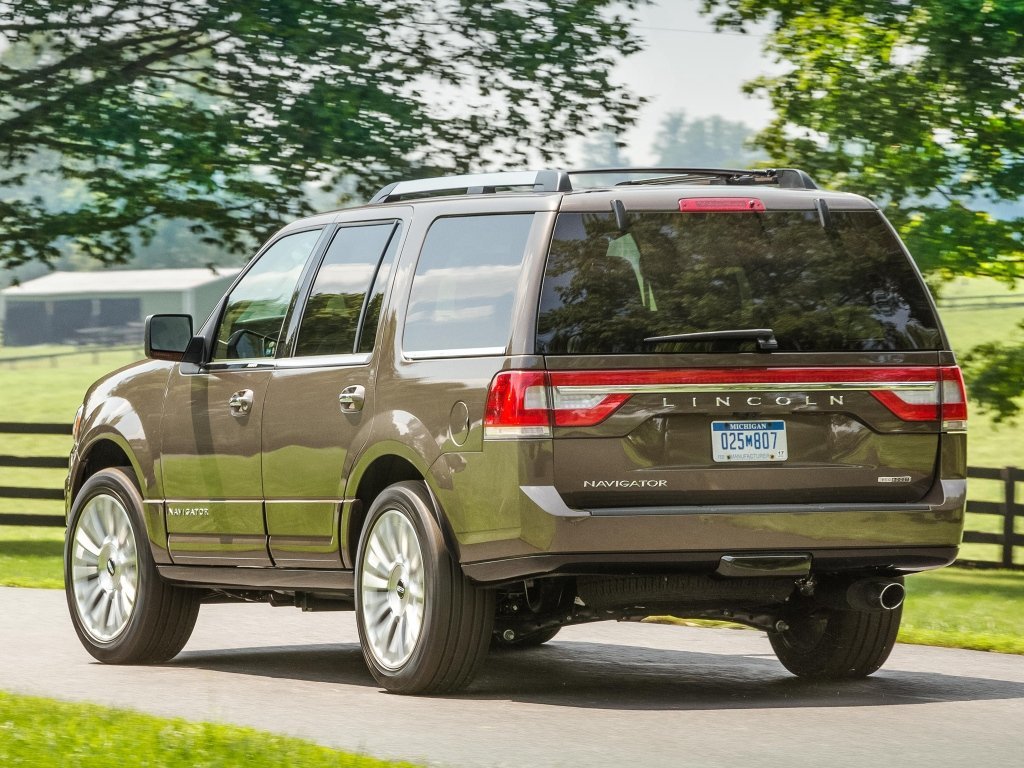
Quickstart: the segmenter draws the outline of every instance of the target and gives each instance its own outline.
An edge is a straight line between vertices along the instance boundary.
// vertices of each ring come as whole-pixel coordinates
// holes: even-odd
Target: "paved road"
[[[740,765],[763,766],[1011,766],[1024,760],[1024,657],[899,645],[882,673],[852,684],[809,684],[790,677],[774,658],[764,635],[754,632],[608,623],[568,628],[546,647],[491,656],[481,677],[467,693],[445,699],[392,696],[377,688],[362,662],[351,613],[304,614],[295,609],[253,605],[204,605],[193,639],[171,664],[146,668],[102,666],[78,645],[60,591],[0,588],[0,689],[135,709],[161,715],[235,723],[298,736],[343,749],[440,766],[494,768],[498,766],[679,767]]]

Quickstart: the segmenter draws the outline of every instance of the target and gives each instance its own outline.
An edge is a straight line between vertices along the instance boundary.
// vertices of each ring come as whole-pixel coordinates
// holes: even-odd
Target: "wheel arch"
[[[440,529],[446,546],[458,563],[459,550],[456,538],[429,482],[429,473],[421,458],[401,443],[375,446],[374,450],[363,455],[350,476],[347,488],[345,512],[342,516],[340,536],[343,560],[348,568],[354,566],[360,535],[372,503],[383,490],[394,483],[405,481],[423,482],[431,501],[432,512]]]
[[[139,464],[126,440],[116,433],[105,433],[93,439],[86,445],[78,449],[78,460],[72,473],[70,485],[69,506],[87,480],[101,470],[116,467],[131,467],[131,479],[140,491],[144,490]]]

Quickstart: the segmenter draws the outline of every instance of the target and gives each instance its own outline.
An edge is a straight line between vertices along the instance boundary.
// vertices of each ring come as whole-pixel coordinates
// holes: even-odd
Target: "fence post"
[[[1008,569],[1012,569],[1014,565],[1014,545],[1015,523],[1015,467],[1004,467],[999,471],[1004,484],[1003,515],[1003,529],[1002,566]]]

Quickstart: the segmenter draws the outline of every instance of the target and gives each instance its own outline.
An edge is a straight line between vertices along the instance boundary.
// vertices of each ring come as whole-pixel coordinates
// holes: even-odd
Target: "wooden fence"
[[[998,545],[1000,555],[997,559],[960,559],[957,564],[973,567],[1024,570],[1024,563],[1014,563],[1014,547],[1024,548],[1024,534],[1016,531],[1016,520],[1024,520],[1024,503],[1017,501],[1016,488],[1018,483],[1024,483],[1024,470],[1013,467],[996,468],[968,467],[968,477],[972,479],[1000,482],[1002,489],[1001,501],[968,500],[967,511],[975,516],[968,521],[969,526],[981,516],[994,517],[999,520],[1000,532],[974,530],[969,528],[964,532],[964,544]],[[67,468],[68,456],[26,456],[0,455],[0,468]],[[63,489],[58,487],[45,488],[0,486],[0,499],[41,500],[63,501]],[[0,434],[63,435],[70,436],[71,428],[67,424],[17,423],[0,423]],[[63,526],[65,522],[63,515],[0,512],[0,525],[29,526]]]
[[[0,456],[0,471],[4,468],[23,468],[66,469],[68,465],[68,456],[29,456],[7,455],[3,452]],[[0,499],[63,501],[64,495],[62,487],[16,487],[0,485]],[[8,423],[0,422],[0,434],[31,435],[71,435],[71,424],[40,423]],[[65,526],[64,515],[21,513],[8,513],[0,512],[0,525],[27,526]]]

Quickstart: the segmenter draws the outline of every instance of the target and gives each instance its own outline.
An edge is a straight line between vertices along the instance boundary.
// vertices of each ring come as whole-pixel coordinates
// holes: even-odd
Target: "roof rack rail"
[[[500,188],[527,187],[527,191],[544,192],[572,191],[568,173],[560,170],[540,170],[536,171],[497,172],[438,177],[396,182],[382,188],[371,198],[370,203],[382,203],[405,199],[421,198],[444,193],[481,194],[494,193]]]
[[[569,175],[656,174],[649,178],[621,181],[615,186],[696,183],[740,185],[774,184],[782,188],[805,189],[818,189],[817,185],[805,171],[791,168],[771,169],[744,169],[652,167],[620,167],[591,169],[569,170]]]

